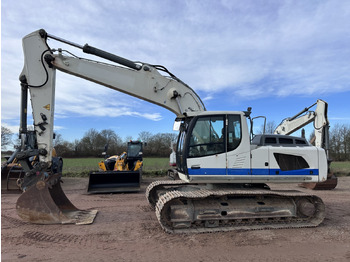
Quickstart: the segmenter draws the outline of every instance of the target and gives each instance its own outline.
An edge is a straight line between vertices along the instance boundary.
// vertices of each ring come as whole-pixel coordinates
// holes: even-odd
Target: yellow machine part
[[[126,153],[125,151],[121,156],[117,156],[117,155],[109,157],[111,158],[115,158],[116,160],[113,171],[130,171],[127,163],[125,163]],[[138,159],[133,170],[131,170],[131,171],[135,171],[139,170],[142,166],[142,164],[143,162],[139,160]],[[98,163],[99,168],[103,171],[107,171],[107,169],[105,165],[105,161],[103,160]]]
[[[103,160],[99,162],[98,165],[101,170],[106,171],[106,169],[104,161]]]
[[[124,171],[124,166],[125,168],[124,161],[123,159],[118,159],[115,164],[114,169],[114,171]]]
[[[137,161],[135,165],[134,171],[135,171],[139,170],[142,166],[142,161],[138,160]]]
[[[52,151],[52,157],[57,157],[57,154],[55,148],[53,148]]]
[[[125,165],[125,159],[127,155],[126,152],[122,152],[124,153],[120,155],[117,159],[114,167],[114,171],[123,171],[128,170],[127,167],[127,165]]]
[[[142,161],[138,160],[137,161],[134,168],[133,169],[133,170],[130,169],[127,163],[125,164],[124,160],[118,160],[116,163],[116,169],[115,167],[114,171],[135,171],[139,170],[142,166]]]

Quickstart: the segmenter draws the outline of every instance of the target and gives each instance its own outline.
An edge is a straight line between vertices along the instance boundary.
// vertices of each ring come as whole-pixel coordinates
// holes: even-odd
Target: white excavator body
[[[74,75],[161,106],[176,114],[176,121],[181,121],[176,153],[176,171],[181,181],[167,184],[157,183],[150,185],[147,191],[148,201],[158,209],[157,216],[163,228],[169,232],[190,232],[197,227],[206,232],[215,227],[215,230],[229,230],[235,228],[234,223],[241,225],[242,218],[248,228],[256,228],[249,225],[264,219],[264,227],[276,227],[281,219],[292,218],[290,224],[278,227],[309,226],[317,226],[323,219],[324,207],[321,200],[315,196],[308,196],[270,191],[264,193],[262,189],[267,190],[265,183],[277,183],[316,182],[325,181],[327,174],[327,164],[325,152],[322,148],[313,147],[305,141],[294,137],[274,135],[264,135],[251,140],[247,122],[250,118],[251,111],[207,111],[199,96],[191,88],[162,66],[131,61],[88,45],[82,46],[48,34],[43,30],[38,30],[23,38],[23,45],[25,64],[20,77],[22,90],[21,133],[23,145],[17,156],[25,169],[26,175],[21,185],[25,192],[17,202],[17,211],[22,218],[33,223],[83,223],[75,218],[80,216],[88,218],[86,223],[91,223],[97,211],[89,212],[78,210],[70,203],[58,186],[60,182],[60,174],[52,157],[55,98],[55,69]],[[64,55],[65,50],[50,48],[47,43],[47,37],[81,49],[86,53],[98,56],[113,62],[108,64],[70,55]],[[24,99],[29,88],[36,136],[35,148],[29,148],[26,142],[26,108]],[[212,216],[213,205],[229,206],[238,205],[237,211],[234,206],[221,211]],[[39,161],[33,166],[28,160],[33,156],[38,156]],[[249,201],[245,205],[245,200],[240,201],[245,195],[249,195]],[[305,208],[304,202],[310,202],[311,207]],[[45,205],[49,207],[46,211],[40,208]],[[236,199],[232,202],[224,202],[228,199]],[[303,220],[303,225],[298,224],[298,220]],[[238,188],[245,189],[241,191],[234,191]],[[50,204],[45,203],[51,197]],[[256,205],[265,205],[257,209]],[[264,203],[263,198],[269,199]],[[165,76],[160,72],[169,74]],[[41,202],[37,200],[40,196]]]

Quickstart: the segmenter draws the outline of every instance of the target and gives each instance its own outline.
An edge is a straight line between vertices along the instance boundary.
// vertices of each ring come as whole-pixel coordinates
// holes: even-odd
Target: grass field
[[[89,172],[94,171],[99,171],[98,165],[98,161],[99,162],[104,159],[101,158],[65,158],[63,166],[63,176],[88,176]],[[143,173],[146,175],[161,175],[165,174],[169,167],[169,158],[143,158]]]
[[[98,170],[98,162],[104,159],[101,158],[65,158],[63,168],[63,176],[88,176],[89,172]],[[164,175],[169,167],[169,158],[144,158],[144,162],[143,169],[145,175]],[[346,161],[344,162],[331,162],[331,168],[332,172],[337,176],[350,176],[350,161]],[[2,163],[6,160],[2,157],[1,161]]]
[[[337,176],[350,176],[350,161],[345,161],[343,162],[332,162],[331,165],[331,171]]]

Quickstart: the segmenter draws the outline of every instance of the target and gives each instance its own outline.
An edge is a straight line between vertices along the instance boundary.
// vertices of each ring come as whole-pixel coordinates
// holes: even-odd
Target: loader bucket
[[[109,193],[132,192],[136,192],[140,191],[141,171],[102,171],[100,172],[94,172],[90,173],[88,186],[87,193]]]
[[[24,220],[24,221],[36,224],[75,224],[80,225],[93,223],[95,217],[98,211],[96,210],[79,210],[72,204],[62,190],[60,183],[61,183],[60,179],[57,180],[58,176],[49,180],[55,179],[59,182],[57,182],[50,186],[50,181],[45,181],[41,180],[24,192],[17,201],[16,206],[18,216]]]

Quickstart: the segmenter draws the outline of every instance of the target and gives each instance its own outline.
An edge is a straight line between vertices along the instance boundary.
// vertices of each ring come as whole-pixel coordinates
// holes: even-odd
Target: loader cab
[[[140,141],[129,141],[127,145],[127,156],[126,161],[130,170],[133,170],[137,161],[143,161],[143,143]]]
[[[205,111],[191,118],[184,119],[181,124],[177,147],[177,168],[180,173],[186,176],[188,180],[198,180],[215,179],[220,177],[229,175],[232,171],[227,168],[229,164],[233,165],[232,161],[236,161],[238,156],[243,166],[249,169],[249,158],[250,144],[247,123],[243,112],[211,112]],[[240,170],[244,173],[246,170]]]

